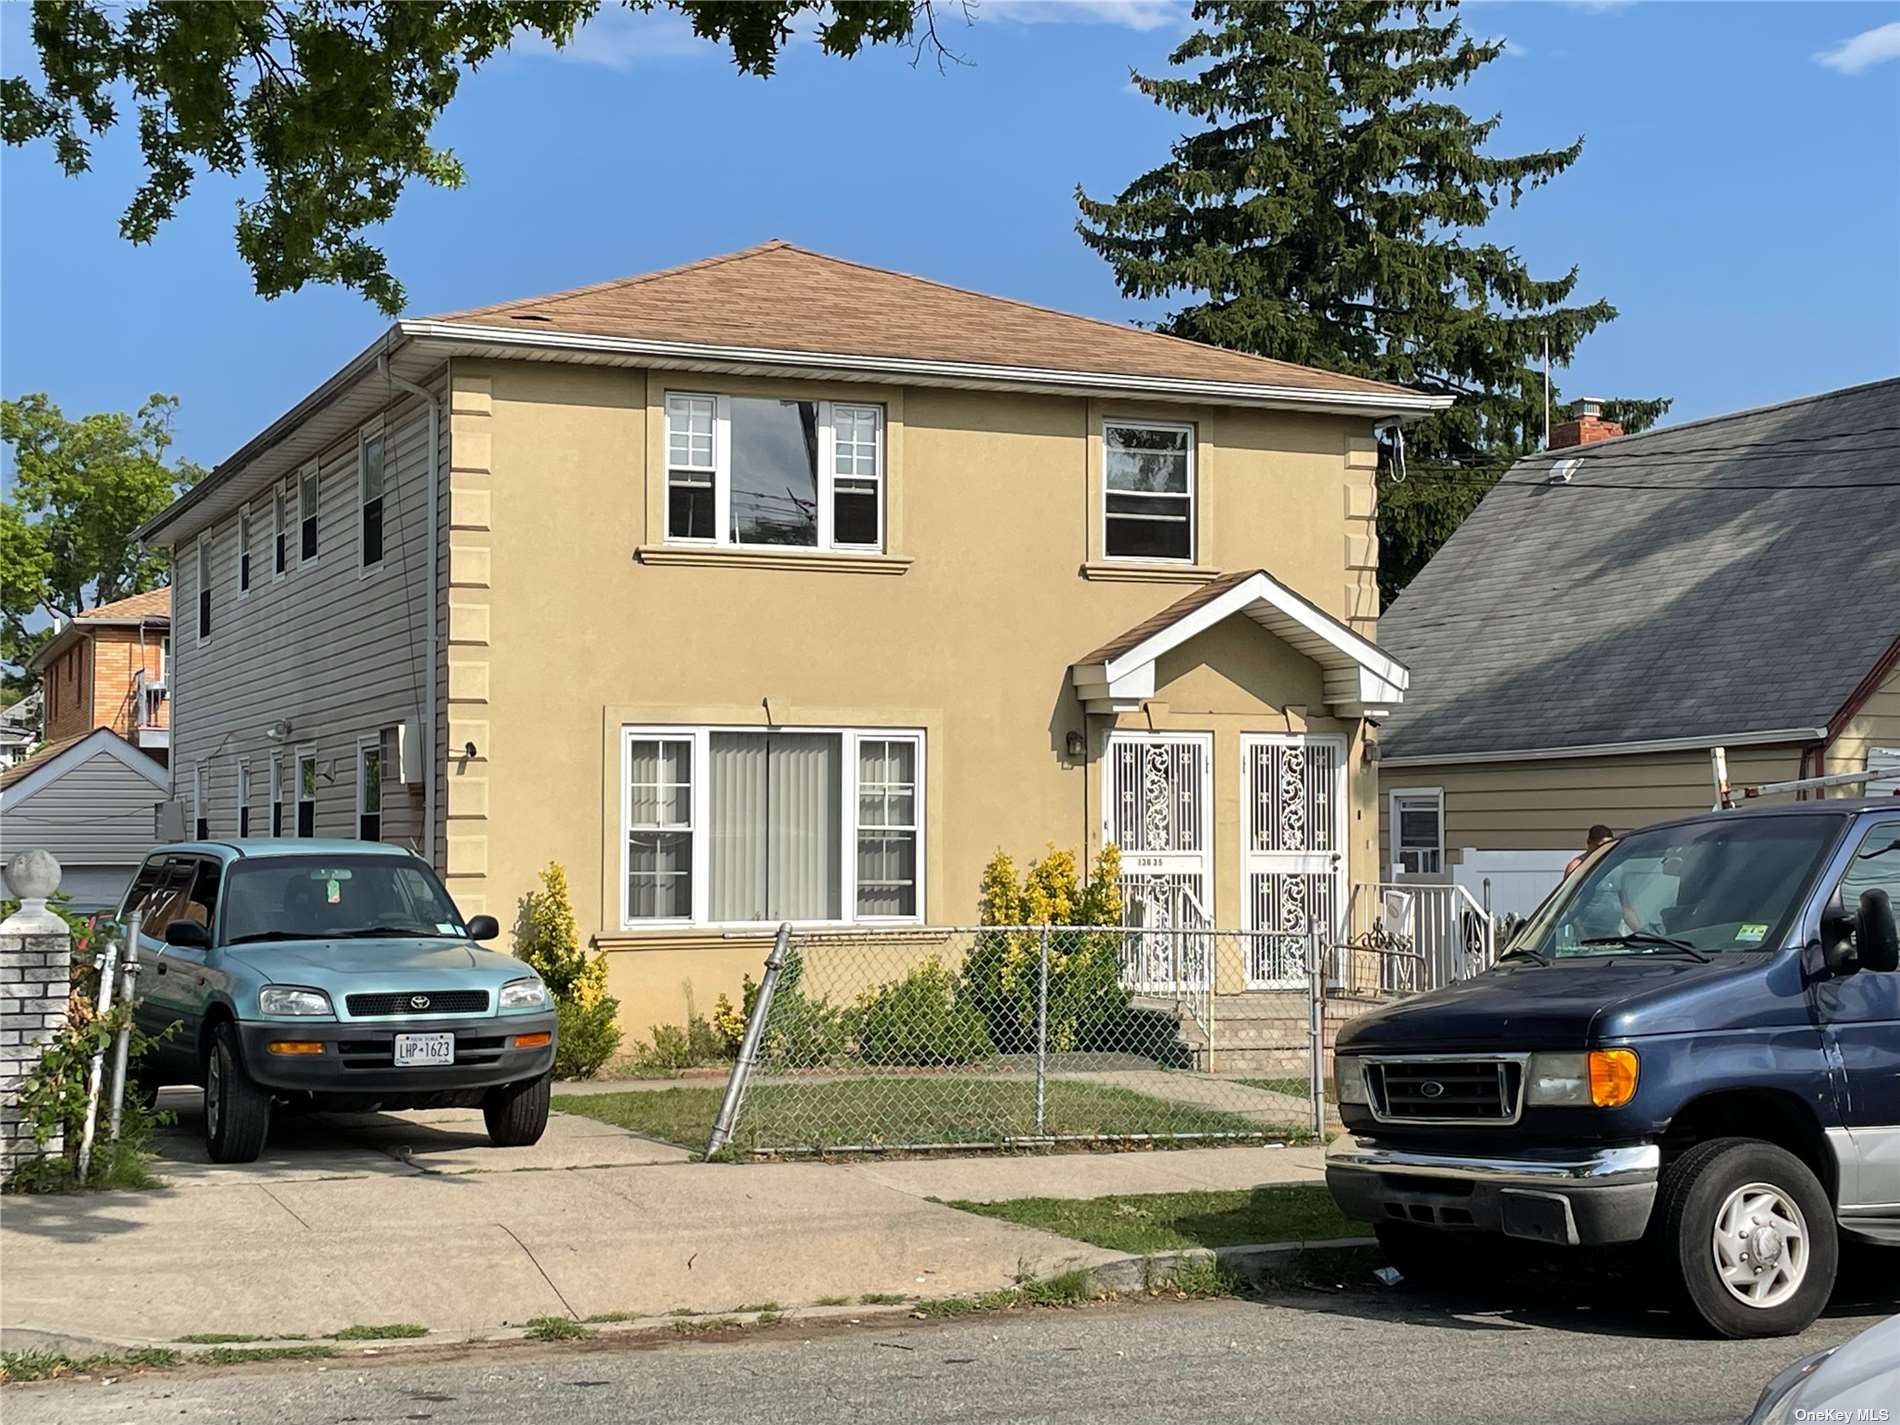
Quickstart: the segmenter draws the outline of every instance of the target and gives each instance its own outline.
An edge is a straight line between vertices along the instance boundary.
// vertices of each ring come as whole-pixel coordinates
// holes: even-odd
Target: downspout
[[[438,615],[438,539],[440,454],[439,407],[436,397],[425,388],[392,373],[386,353],[378,355],[376,366],[388,385],[422,399],[428,414],[427,515],[427,611],[425,705],[421,734],[424,781],[424,818],[423,859],[437,871],[436,769],[435,741],[437,701]]]

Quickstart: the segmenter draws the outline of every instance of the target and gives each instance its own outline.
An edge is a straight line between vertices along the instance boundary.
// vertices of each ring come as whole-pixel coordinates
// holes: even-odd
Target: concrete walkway
[[[994,1289],[1018,1276],[1109,1260],[1117,1254],[925,1200],[1097,1195],[1319,1180],[1319,1150],[1252,1148],[848,1163],[694,1164],[681,1151],[593,1121],[558,1114],[535,1149],[495,1150],[481,1136],[479,1116],[444,1112],[292,1120],[274,1133],[263,1162],[239,1167],[210,1166],[195,1146],[195,1095],[173,1102],[181,1118],[159,1170],[168,1185],[153,1192],[7,1199],[0,1223],[5,1282],[0,1321],[9,1349],[36,1341],[163,1342],[191,1333],[320,1334],[355,1324],[419,1323],[448,1338],[474,1337],[539,1316],[726,1311],[773,1301],[789,1306],[873,1293],[931,1296]]]

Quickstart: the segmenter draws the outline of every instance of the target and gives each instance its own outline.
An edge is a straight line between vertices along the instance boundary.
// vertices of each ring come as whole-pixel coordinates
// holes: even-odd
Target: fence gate
[[[1247,734],[1241,738],[1244,927],[1247,931],[1246,982],[1249,989],[1295,989],[1306,985],[1305,955],[1309,931],[1328,938],[1336,933],[1345,901],[1345,740],[1326,736]]]
[[[1104,839],[1121,847],[1123,919],[1127,926],[1157,933],[1126,936],[1122,951],[1123,979],[1136,991],[1164,993],[1205,987],[1212,967],[1201,937],[1179,935],[1180,929],[1208,927],[1212,896],[1211,873],[1212,813],[1210,792],[1211,736],[1207,734],[1150,734],[1115,732],[1110,735],[1105,771]]]

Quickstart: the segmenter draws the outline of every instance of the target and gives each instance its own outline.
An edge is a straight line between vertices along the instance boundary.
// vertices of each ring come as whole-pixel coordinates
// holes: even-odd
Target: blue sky
[[[1118,320],[1150,314],[1119,298],[1108,270],[1073,234],[1075,185],[1104,197],[1161,158],[1180,124],[1128,87],[1129,69],[1157,70],[1187,25],[1185,10],[1163,0],[985,0],[975,25],[946,27],[968,64],[937,69],[890,50],[839,62],[799,43],[769,81],[744,78],[673,16],[606,15],[567,54],[512,53],[467,80],[437,133],[471,170],[463,191],[414,190],[381,237],[417,315],[637,273],[780,236],[829,253]],[[1561,383],[1568,394],[1674,395],[1676,420],[1712,414],[1900,372],[1900,4],[1492,3],[1465,5],[1467,28],[1508,42],[1507,54],[1462,93],[1468,111],[1503,113],[1499,147],[1522,151],[1587,138],[1580,165],[1491,226],[1542,275],[1579,265],[1582,296],[1608,296],[1624,315],[1587,342]],[[249,184],[207,179],[149,248],[118,239],[116,219],[138,178],[128,135],[100,143],[93,174],[64,179],[43,146],[0,153],[0,383],[7,396],[45,389],[71,414],[134,407],[153,390],[180,395],[179,451],[214,464],[366,344],[384,323],[359,297],[323,288],[262,302],[231,247],[234,206]],[[31,62],[23,5],[0,6],[0,66],[15,74]]]

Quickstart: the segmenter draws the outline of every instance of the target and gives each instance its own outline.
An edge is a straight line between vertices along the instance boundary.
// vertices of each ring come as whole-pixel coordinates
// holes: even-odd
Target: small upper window
[[[288,523],[288,493],[285,485],[279,484],[273,487],[272,498],[273,513],[272,572],[273,579],[282,578],[286,573],[289,542]]]
[[[209,531],[198,539],[196,563],[197,587],[197,614],[198,618],[197,639],[201,643],[210,637],[212,622],[212,559],[211,536]]]
[[[317,464],[313,462],[304,468],[299,477],[299,560],[302,565],[313,565],[318,560],[319,546],[320,472]]]
[[[238,833],[240,838],[249,837],[252,833],[252,783],[250,763],[241,761],[237,766]]]
[[[240,595],[248,593],[251,586],[252,569],[251,554],[253,529],[250,509],[248,505],[240,509],[238,523],[237,590]]]
[[[1193,429],[1187,426],[1147,424],[1109,424],[1104,432],[1105,554],[1112,558],[1189,561],[1194,558],[1194,512]]]
[[[384,543],[385,445],[381,434],[373,436],[364,435],[360,449],[360,500],[361,566],[366,569],[380,564],[383,558]]]
[[[788,548],[874,550],[882,545],[884,412],[881,406],[743,396],[720,396],[674,393],[667,397],[667,539],[728,545]]]

